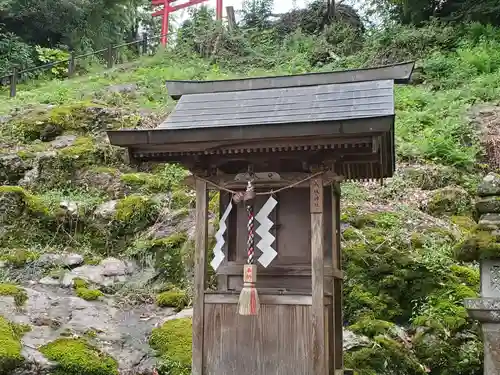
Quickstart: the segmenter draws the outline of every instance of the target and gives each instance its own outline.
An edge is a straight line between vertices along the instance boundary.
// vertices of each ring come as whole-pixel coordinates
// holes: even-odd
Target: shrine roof
[[[234,127],[256,125],[306,123],[322,121],[336,121],[390,116],[394,116],[394,80],[378,80],[374,81],[270,89],[247,90],[243,91],[191,94],[182,96],[174,110],[165,121],[158,127],[172,130],[179,129],[210,128],[215,127]]]
[[[390,165],[394,159],[394,83],[408,83],[414,67],[412,62],[374,68],[276,77],[265,77],[236,80],[204,81],[167,81],[167,88],[170,95],[179,100],[174,110],[162,124],[153,129],[128,129],[109,131],[110,144],[128,148],[129,154],[136,158],[146,159],[155,157],[168,159],[171,155],[204,154],[240,152],[239,147],[248,152],[262,148],[265,141],[272,145],[271,149],[283,149],[276,144],[288,147],[291,139],[317,146],[319,140],[327,140],[330,145],[334,143],[363,145],[367,136],[373,144],[375,137],[385,136],[384,150],[388,151],[384,160]]]

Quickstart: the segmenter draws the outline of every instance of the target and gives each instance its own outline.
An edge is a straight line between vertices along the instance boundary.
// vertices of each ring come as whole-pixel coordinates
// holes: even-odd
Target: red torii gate
[[[190,6],[200,4],[208,0],[186,0],[180,4],[174,5],[172,4],[183,0],[152,0],[152,6],[163,6],[163,9],[153,12],[152,15],[153,17],[162,16],[162,21],[161,42],[164,47],[167,43],[169,14],[178,10],[186,8]],[[217,20],[221,20],[222,18],[223,0],[216,0],[216,16]]]

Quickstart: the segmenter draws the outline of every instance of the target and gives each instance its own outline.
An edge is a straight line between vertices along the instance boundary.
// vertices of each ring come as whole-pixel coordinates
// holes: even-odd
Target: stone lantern
[[[500,175],[491,173],[484,178],[478,189],[478,198],[476,202],[476,208],[479,215],[479,224],[469,240],[469,260],[479,260],[480,266],[481,287],[480,298],[472,299],[466,299],[464,303],[470,317],[480,322],[483,334],[484,350],[484,375],[500,375]]]

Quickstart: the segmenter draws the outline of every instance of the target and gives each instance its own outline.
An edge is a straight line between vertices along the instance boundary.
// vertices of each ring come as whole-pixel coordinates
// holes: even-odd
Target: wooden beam
[[[204,298],[206,278],[206,256],[208,240],[208,192],[207,185],[204,181],[196,180],[196,233],[195,242],[194,281],[193,315],[192,360],[192,375],[203,375],[203,352],[204,330]]]
[[[226,92],[233,91],[252,90],[276,88],[302,87],[325,84],[334,84],[381,80],[393,80],[397,83],[408,83],[411,77],[414,68],[415,62],[406,62],[402,63],[364,69],[336,71],[273,77],[263,77],[239,79],[203,81],[190,81],[168,80],[166,83],[168,92],[170,96],[177,100],[183,95],[192,94]]]
[[[311,248],[312,270],[312,305],[311,309],[312,323],[312,351],[313,373],[316,375],[327,375],[327,363],[328,343],[325,330],[325,316],[324,295],[325,291],[324,282],[324,226],[323,210],[324,199],[323,194],[324,188],[321,176],[310,180],[310,201],[311,223]]]
[[[333,282],[333,320],[331,323],[333,326],[333,335],[331,343],[334,349],[330,351],[331,359],[333,354],[334,366],[336,370],[343,370],[343,303],[342,298],[343,290],[342,280],[334,279]],[[342,266],[340,237],[340,201],[341,195],[340,184],[336,183],[332,185],[332,267],[334,271],[341,273]]]

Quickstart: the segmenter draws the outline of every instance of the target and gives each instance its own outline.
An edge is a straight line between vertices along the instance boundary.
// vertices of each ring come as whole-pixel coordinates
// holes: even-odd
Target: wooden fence
[[[79,55],[71,53],[69,58],[65,60],[51,62],[46,64],[22,70],[18,68],[14,68],[11,74],[0,77],[0,83],[8,79],[9,85],[10,87],[9,94],[11,98],[16,96],[18,83],[22,81],[23,75],[25,76],[29,73],[48,70],[56,66],[66,64],[67,68],[67,78],[73,77],[76,71],[77,64],[77,60],[86,58],[92,56],[103,54],[106,62],[108,70],[114,66],[117,55],[117,51],[121,48],[133,46],[137,46],[138,55],[147,55],[151,45],[150,40],[159,40],[162,35],[157,35],[150,37],[145,33],[142,38],[129,42],[116,45],[110,45],[106,48]],[[173,33],[169,33],[171,36]]]

